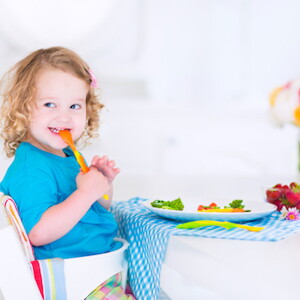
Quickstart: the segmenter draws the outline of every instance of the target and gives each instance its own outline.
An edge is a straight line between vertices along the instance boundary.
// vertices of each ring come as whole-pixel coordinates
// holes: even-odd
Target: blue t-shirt
[[[15,200],[24,226],[28,234],[31,230],[40,219],[43,213],[52,206],[62,202],[68,197],[77,189],[75,179],[79,171],[78,165],[72,151],[68,147],[64,151],[68,157],[61,157],[41,150],[28,143],[24,142],[17,148],[14,160],[7,171],[0,185],[0,190],[5,194],[9,195]],[[68,258],[98,254],[108,252],[117,247],[112,240],[116,236],[117,228],[117,224],[112,214],[104,208],[96,201],[77,224],[65,235],[59,239],[47,245],[36,247],[34,249],[36,259],[42,259],[58,257],[61,258]]]

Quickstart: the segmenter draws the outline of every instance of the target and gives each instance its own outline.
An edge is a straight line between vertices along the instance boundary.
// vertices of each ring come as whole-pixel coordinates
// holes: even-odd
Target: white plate
[[[154,213],[160,216],[171,219],[183,221],[210,220],[224,221],[241,222],[250,221],[264,217],[276,211],[276,206],[272,204],[266,202],[250,201],[243,201],[243,205],[245,205],[245,209],[250,210],[252,212],[234,213],[229,213],[197,212],[197,209],[200,204],[205,205],[209,205],[212,201],[206,203],[205,201],[183,201],[184,206],[185,206],[183,211],[179,211],[157,208],[151,206],[151,202],[155,200],[152,199],[144,201],[141,201],[141,204]],[[217,200],[219,201],[214,201],[218,206],[222,207],[229,204],[233,200],[225,201]]]

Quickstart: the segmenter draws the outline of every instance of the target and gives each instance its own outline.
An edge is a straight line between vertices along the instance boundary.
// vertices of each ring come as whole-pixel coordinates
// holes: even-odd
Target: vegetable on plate
[[[244,209],[244,205],[242,204],[243,200],[233,200],[230,204],[229,202],[229,206],[224,206],[224,208],[219,207],[215,202],[214,204],[214,202],[207,206],[203,205],[199,205],[198,208],[198,212],[210,212],[229,213],[250,212],[252,210],[246,210]]]
[[[156,200],[152,202],[151,203],[152,207],[166,209],[173,210],[177,210],[182,211],[184,207],[183,202],[182,204],[181,198],[178,198],[172,201]]]

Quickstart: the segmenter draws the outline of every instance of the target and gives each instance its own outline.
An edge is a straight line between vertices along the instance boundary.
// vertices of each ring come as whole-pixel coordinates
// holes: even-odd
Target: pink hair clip
[[[88,71],[88,72],[90,76],[91,82],[91,87],[98,88],[98,83],[96,78],[94,74],[90,68]]]

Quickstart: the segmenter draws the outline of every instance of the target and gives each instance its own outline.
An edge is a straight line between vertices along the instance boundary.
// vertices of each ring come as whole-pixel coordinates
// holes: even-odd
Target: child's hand
[[[107,177],[102,174],[102,172],[98,171],[96,167],[92,166],[91,166],[89,171],[86,173],[81,172],[77,175],[76,179],[77,189],[81,191],[86,195],[87,199],[89,199],[93,202],[100,198],[105,194],[107,193],[110,187],[110,184]]]
[[[115,168],[115,163],[113,160],[109,160],[107,156],[101,156],[103,157],[95,156],[94,157],[92,161],[92,166],[96,167],[98,171],[99,171],[107,178],[110,185],[116,176],[120,171],[120,169],[119,168]]]

